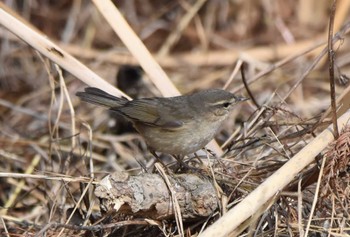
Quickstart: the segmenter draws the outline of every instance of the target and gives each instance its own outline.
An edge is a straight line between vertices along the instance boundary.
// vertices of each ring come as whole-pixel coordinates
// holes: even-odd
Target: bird
[[[247,98],[237,96],[227,91],[219,89],[210,89],[201,91],[186,95],[171,97],[160,97],[142,98],[131,100],[114,96],[100,89],[93,87],[87,87],[84,91],[75,93],[82,101],[108,108],[111,111],[115,112],[124,117],[131,123],[144,139],[150,150],[172,155],[184,156],[195,152],[205,147],[214,137],[236,104],[247,100]]]

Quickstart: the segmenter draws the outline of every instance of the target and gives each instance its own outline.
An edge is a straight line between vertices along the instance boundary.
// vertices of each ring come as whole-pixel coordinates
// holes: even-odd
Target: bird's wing
[[[147,124],[151,126],[156,126],[161,127],[165,129],[177,129],[182,127],[183,123],[181,120],[174,119],[167,111],[172,109],[166,106],[160,106],[163,108],[159,109],[160,103],[158,100],[150,99],[142,99],[138,100],[134,100],[127,103],[122,107],[117,108],[116,110],[121,113],[132,121],[134,121]],[[113,108],[110,109],[113,110]]]

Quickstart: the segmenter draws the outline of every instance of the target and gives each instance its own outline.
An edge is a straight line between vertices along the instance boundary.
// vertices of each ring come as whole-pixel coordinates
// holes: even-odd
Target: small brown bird
[[[83,92],[78,92],[76,95],[86,102],[106,107],[115,112],[120,114],[130,121],[138,132],[144,137],[147,144],[151,150],[174,155],[186,155],[197,151],[205,146],[213,139],[223,122],[228,116],[234,105],[247,99],[243,97],[238,97],[231,93],[220,89],[212,89],[198,92],[193,94],[173,97],[159,97],[136,99],[131,101],[113,96],[97,88],[89,87]]]

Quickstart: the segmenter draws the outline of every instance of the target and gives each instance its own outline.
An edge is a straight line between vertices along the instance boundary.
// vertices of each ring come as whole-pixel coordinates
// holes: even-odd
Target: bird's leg
[[[203,165],[203,161],[202,160],[196,152],[194,153],[194,157],[190,158],[192,159],[196,158],[198,160],[199,164]]]
[[[150,153],[156,158],[156,162],[157,161],[163,165],[165,167],[164,163],[162,161],[159,156],[158,156],[154,150],[150,150]]]
[[[191,170],[193,168],[186,163],[184,161],[185,156],[183,155],[173,155],[173,156],[177,161],[179,165],[178,169],[177,170],[177,171],[181,169]]]
[[[169,167],[165,165],[161,159],[156,153],[154,150],[150,150],[151,154],[156,158],[155,162],[153,164],[156,162],[159,162],[161,165],[167,172],[171,173],[173,172],[169,169],[168,169]],[[154,173],[157,169],[155,165],[154,164],[153,171]]]

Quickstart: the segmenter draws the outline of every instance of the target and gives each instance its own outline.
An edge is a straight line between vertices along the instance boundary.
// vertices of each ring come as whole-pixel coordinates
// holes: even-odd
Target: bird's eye
[[[231,104],[232,103],[227,102],[225,103],[223,103],[223,107],[225,108],[229,108]]]

